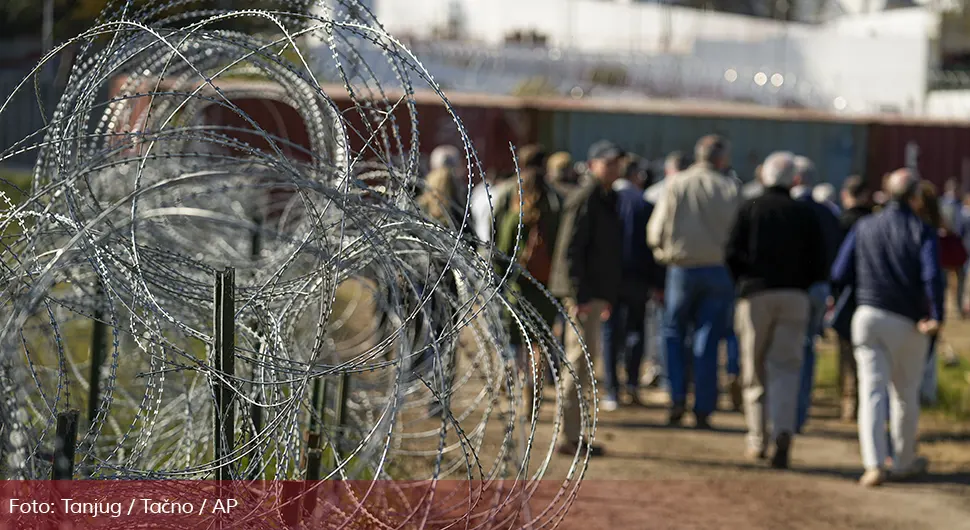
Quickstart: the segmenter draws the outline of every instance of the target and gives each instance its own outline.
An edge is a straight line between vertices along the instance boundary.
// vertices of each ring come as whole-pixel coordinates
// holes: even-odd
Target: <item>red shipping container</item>
[[[511,171],[514,165],[510,144],[517,148],[535,141],[537,137],[535,111],[522,106],[517,99],[498,96],[461,95],[449,101],[484,170]],[[407,154],[413,146],[412,119],[406,102],[398,102],[397,96],[390,95],[368,114],[369,127],[365,125],[359,110],[344,93],[331,92],[331,96],[341,110],[346,122],[352,152],[359,153],[364,149],[365,141],[385,135],[390,143],[392,155]],[[451,145],[463,150],[464,142],[458,124],[439,97],[433,94],[418,94],[414,96],[418,138],[418,151],[422,159],[422,165],[426,168],[431,152],[440,145]],[[384,156],[382,142],[378,139],[363,153],[363,160],[374,160]],[[393,139],[395,126],[403,144],[403,153],[398,152],[398,146]],[[393,121],[383,113],[390,108],[394,108]]]
[[[970,191],[970,124],[880,120],[870,124],[868,138],[868,177],[874,185],[880,185],[882,176],[896,169],[909,166],[914,162],[922,178],[929,180],[940,188],[948,178],[955,178],[961,181],[965,191]]]

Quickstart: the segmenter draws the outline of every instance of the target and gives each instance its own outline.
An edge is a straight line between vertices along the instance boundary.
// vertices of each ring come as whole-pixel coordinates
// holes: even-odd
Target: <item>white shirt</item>
[[[491,239],[493,219],[491,206],[485,184],[484,182],[475,186],[472,191],[470,208],[472,216],[473,228],[476,235],[483,242],[488,243]],[[495,185],[490,185],[494,195]]]

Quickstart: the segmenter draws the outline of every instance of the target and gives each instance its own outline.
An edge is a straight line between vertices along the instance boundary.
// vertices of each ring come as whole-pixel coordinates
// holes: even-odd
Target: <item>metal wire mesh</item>
[[[22,201],[2,193],[3,312],[0,365],[3,477],[33,479],[50,477],[56,413],[71,409],[91,410],[78,439],[76,476],[94,478],[205,479],[223,471],[235,479],[518,479],[528,483],[542,478],[551,460],[564,398],[560,373],[572,370],[551,330],[526,302],[509,297],[504,283],[511,271],[493,266],[492,249],[477,253],[467,211],[453,226],[432,222],[415,203],[412,190],[421,185],[414,89],[441,91],[419,62],[357,2],[266,1],[259,10],[225,10],[216,1],[112,2],[93,28],[55,49],[36,66],[35,75],[72,43],[81,46],[64,93],[47,125],[0,154],[0,161],[26,153],[37,155],[32,181]],[[554,423],[542,426],[523,412],[540,404],[523,402],[521,370],[508,352],[508,314],[534,353],[557,363]],[[235,269],[235,370],[223,371],[213,355],[213,276],[225,266]],[[235,448],[217,459],[213,453],[216,388],[229,388],[235,403]],[[534,516],[536,520],[558,521],[574,495],[589,456],[581,451],[573,459],[558,496]],[[299,43],[309,35],[327,44],[331,60],[325,74],[310,69]],[[469,184],[485,173],[456,115],[454,126],[461,134]],[[578,391],[585,437],[595,432],[594,395],[588,385]],[[313,444],[307,432],[323,438],[316,448],[327,455],[318,478],[309,476],[305,459]],[[275,101],[296,114],[256,118],[252,101]],[[494,499],[491,510],[525,505],[532,489]],[[37,89],[32,75],[0,104],[1,120],[15,94]],[[341,109],[331,98],[336,85],[354,104]],[[395,72],[396,86],[378,83],[377,70]],[[468,198],[456,197],[446,207],[456,208]],[[408,121],[395,117],[399,108],[407,108]]]

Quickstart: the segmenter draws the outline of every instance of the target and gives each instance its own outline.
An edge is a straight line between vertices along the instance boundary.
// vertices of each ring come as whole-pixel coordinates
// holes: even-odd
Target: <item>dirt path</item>
[[[610,454],[591,462],[584,485],[562,528],[603,528],[615,525],[620,528],[671,529],[743,528],[758,529],[805,528],[911,529],[924,528],[970,529],[970,432],[938,431],[927,424],[922,451],[933,458],[933,475],[926,483],[889,486],[877,491],[865,490],[854,483],[862,469],[854,429],[829,420],[817,419],[796,442],[791,471],[779,472],[743,460],[743,419],[740,414],[726,412],[716,415],[714,432],[701,432],[688,428],[665,428],[663,411],[660,407],[623,409],[601,414],[597,437]],[[569,462],[555,461],[549,476],[563,474]]]
[[[889,485],[877,490],[866,490],[855,483],[862,471],[855,426],[838,422],[836,402],[819,393],[806,434],[796,439],[791,470],[781,472],[747,462],[743,457],[744,418],[737,412],[720,412],[713,417],[714,431],[696,431],[690,427],[666,428],[663,393],[643,393],[651,399],[647,407],[622,407],[613,413],[600,412],[596,440],[604,445],[609,455],[591,461],[579,495],[560,528],[588,530],[611,529],[733,529],[756,530],[805,529],[809,530],[836,529],[897,530],[929,529],[970,530],[970,426],[923,415],[921,451],[931,459],[931,477],[920,483]],[[554,394],[547,389],[536,442],[538,447],[548,447],[551,430]],[[947,331],[949,340],[959,352],[970,352],[970,325],[961,323]],[[556,479],[565,476],[572,460],[555,456],[546,476],[550,492],[558,488]]]

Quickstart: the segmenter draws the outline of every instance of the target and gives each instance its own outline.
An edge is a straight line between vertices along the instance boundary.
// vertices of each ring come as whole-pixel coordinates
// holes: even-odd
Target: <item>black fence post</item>
[[[313,383],[311,397],[311,412],[307,436],[306,481],[320,481],[322,456],[321,449],[322,444],[320,426],[325,420],[325,408],[327,389],[326,381],[321,377],[316,377]]]
[[[235,375],[234,362],[235,358],[234,313],[234,269],[228,267],[223,271],[217,271],[215,277],[214,314],[214,343],[212,349],[214,360],[214,367],[220,371],[223,378],[231,378]],[[235,415],[234,392],[230,384],[222,379],[215,379],[215,384],[214,460],[218,462],[228,457],[234,450],[234,433]],[[232,476],[232,465],[226,461],[217,466],[216,480],[223,481],[230,480]]]
[[[341,372],[337,384],[334,424],[335,422],[333,455],[334,461],[334,469],[339,463],[339,456],[344,436],[344,431],[346,427],[346,422],[347,402],[349,395],[350,374],[346,372]]]
[[[251,378],[253,382],[252,395],[252,402],[249,408],[250,419],[252,424],[252,440],[256,440],[259,436],[264,424],[260,395],[260,384],[258,380],[258,373],[260,362],[260,355],[262,351],[262,337],[260,333],[258,320],[254,319],[249,323],[258,340],[256,360],[252,364]],[[261,215],[255,215],[252,219],[254,227],[252,234],[250,258],[254,264],[258,262],[262,247],[262,240],[263,220]],[[260,471],[260,466],[250,464],[252,471],[250,478],[256,480]],[[261,455],[254,455],[254,459],[261,459]]]
[[[95,295],[97,305],[93,315],[92,333],[90,349],[90,373],[88,403],[88,420],[90,424],[94,423],[100,403],[100,387],[101,371],[105,358],[107,327],[104,321],[104,295],[99,285]]]
[[[79,410],[70,410],[57,414],[52,469],[52,480],[72,480],[74,472],[74,463],[77,440],[79,416]]]

